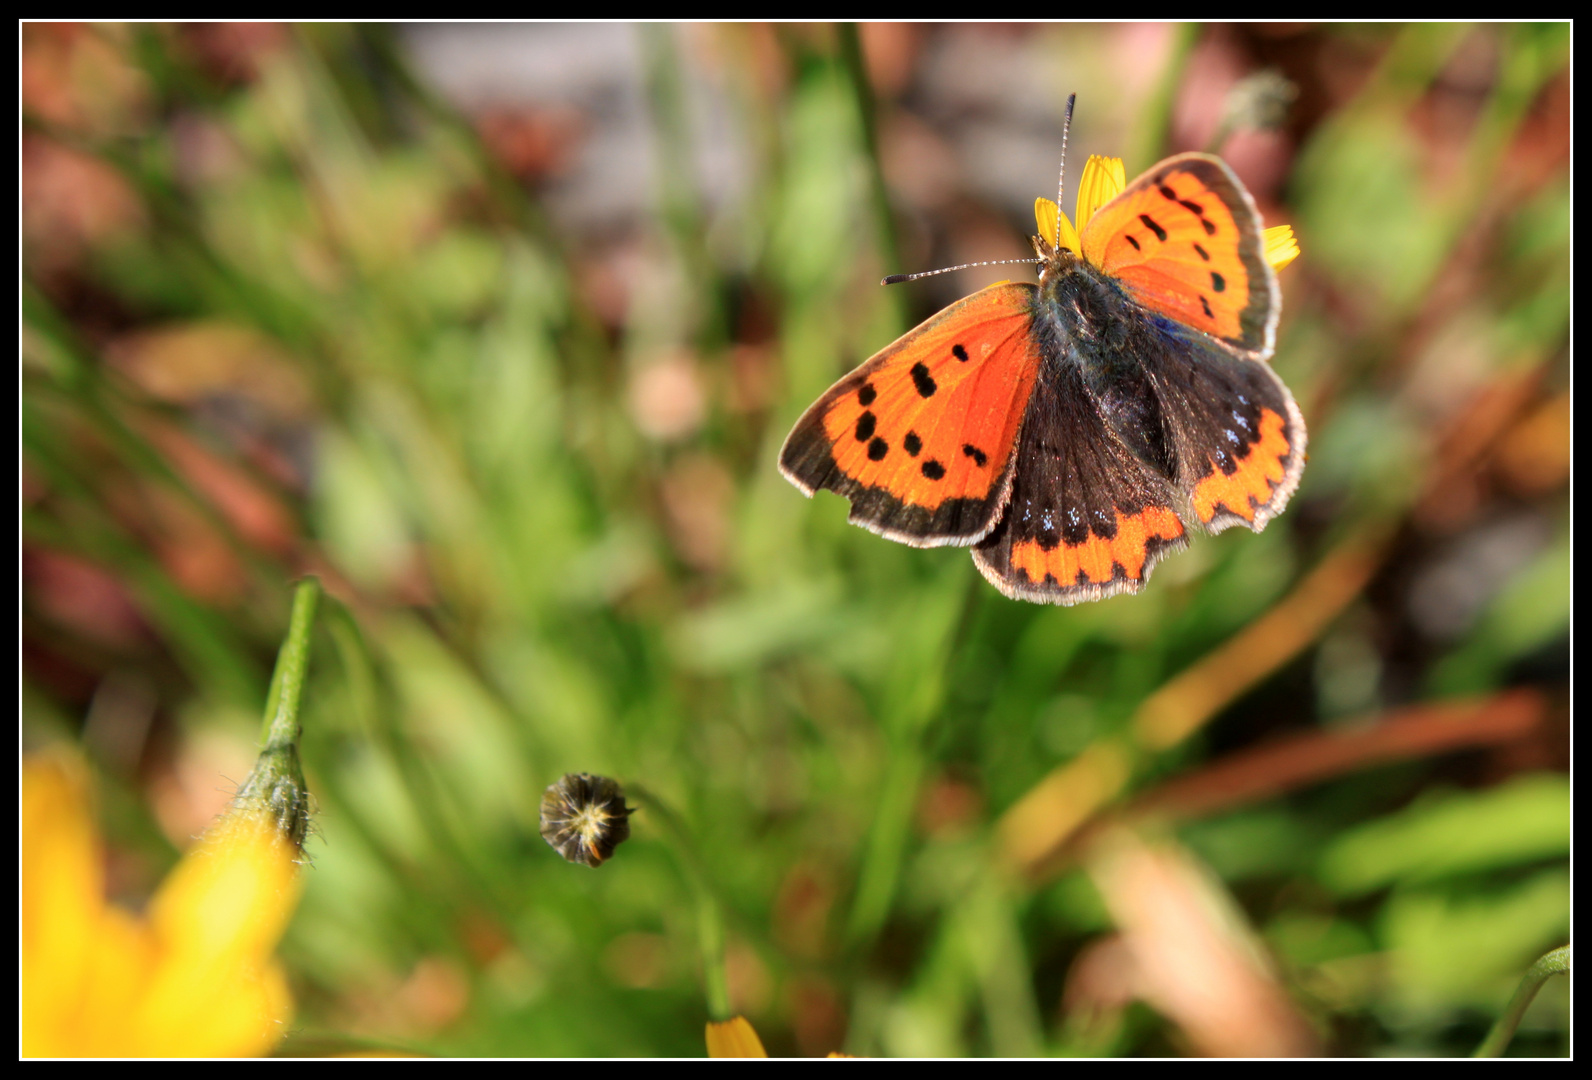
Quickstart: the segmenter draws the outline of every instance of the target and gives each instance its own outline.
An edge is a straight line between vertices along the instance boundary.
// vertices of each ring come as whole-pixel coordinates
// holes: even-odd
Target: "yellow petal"
[[[206,957],[265,956],[271,954],[296,904],[298,892],[296,853],[290,843],[265,816],[239,813],[220,819],[190,850],[163,883],[149,907],[150,920],[156,931],[179,947]]]
[[[86,992],[94,981],[96,937],[105,917],[99,836],[88,807],[87,786],[80,763],[62,756],[27,757],[22,774],[21,891],[22,1052],[25,1057],[71,1054],[71,1032],[78,1023]]]
[[[143,921],[109,905],[89,938],[95,954],[91,970],[75,1004],[76,1021],[55,1053],[86,1057],[148,1056],[137,1021],[138,1006],[161,960],[156,941]]]
[[[1086,230],[1089,221],[1099,208],[1118,196],[1125,189],[1125,171],[1122,159],[1091,155],[1084,167],[1078,189],[1075,219],[1080,233]]]
[[[706,1029],[706,1040],[709,1056],[713,1058],[766,1058],[768,1055],[754,1029],[744,1017],[738,1016],[723,1022],[708,1022]]]
[[[237,813],[221,821],[173,870],[149,906],[148,919],[136,918],[103,902],[102,857],[80,764],[32,757],[23,763],[22,1055],[71,1057],[226,1056],[266,1053],[280,1039],[292,1008],[285,978],[271,955],[297,899],[296,849],[268,822]]]
[[[267,817],[238,813],[220,820],[178,864],[149,904],[150,925],[163,950],[163,963],[141,1001],[146,1036],[156,1054],[183,1056],[264,1054],[280,1039],[292,1009],[284,978],[271,956],[297,901],[299,888],[295,849]]]
[[[1288,224],[1267,228],[1264,233],[1265,249],[1265,257],[1275,270],[1280,270],[1288,265],[1300,255],[1300,250],[1292,229]]]
[[[1077,233],[1072,224],[1060,211],[1056,203],[1048,198],[1040,197],[1035,200],[1035,215],[1038,228],[1038,235],[1048,243],[1076,252],[1081,251]]]

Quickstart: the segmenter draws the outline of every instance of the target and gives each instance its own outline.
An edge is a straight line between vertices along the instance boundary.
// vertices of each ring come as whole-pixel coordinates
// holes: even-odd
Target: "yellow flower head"
[[[708,1023],[706,1029],[706,1041],[709,1056],[713,1058],[767,1058],[768,1054],[751,1024],[743,1016],[736,1016],[727,1021]]]
[[[24,760],[22,843],[22,1056],[240,1056],[265,1054],[280,1038],[293,1009],[284,977],[271,955],[298,898],[297,851],[267,816],[239,808],[218,820],[162,883],[141,919],[105,903],[100,842],[89,809],[83,768],[72,758],[44,757]]]
[[[1079,237],[1096,211],[1119,195],[1126,187],[1123,159],[1092,155],[1085,164],[1079,184],[1075,211],[1076,227],[1061,212],[1056,202],[1043,197],[1036,199],[1035,214],[1039,237],[1079,255],[1083,249]],[[1299,256],[1300,251],[1291,226],[1283,225],[1265,229],[1265,259],[1279,271]]]

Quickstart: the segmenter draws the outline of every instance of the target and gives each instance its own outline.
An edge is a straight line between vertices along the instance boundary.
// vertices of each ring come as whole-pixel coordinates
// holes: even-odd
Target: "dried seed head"
[[[611,857],[616,847],[630,836],[628,819],[633,809],[626,806],[620,785],[610,778],[580,773],[566,775],[546,789],[542,798],[540,831],[545,840],[568,861],[596,867]]]

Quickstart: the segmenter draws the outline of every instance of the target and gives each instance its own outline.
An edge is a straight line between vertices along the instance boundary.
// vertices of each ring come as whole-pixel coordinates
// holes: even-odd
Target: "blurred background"
[[[22,26],[22,736],[24,749],[70,742],[96,770],[113,895],[135,908],[246,774],[294,579],[315,573],[329,592],[305,695],[304,765],[319,808],[304,898],[282,948],[298,1010],[283,1055],[391,1046],[434,1055],[701,1055],[706,1014],[693,899],[665,833],[641,811],[631,840],[599,871],[564,863],[536,834],[541,790],[570,770],[646,785],[684,819],[726,911],[730,997],[777,1055],[1464,1054],[1476,1047],[1532,959],[1569,939],[1569,33],[1567,25],[279,26]],[[1211,148],[1231,162],[1271,224],[1293,224],[1304,254],[1287,271],[1275,364],[1309,423],[1311,459],[1289,509],[1261,536],[1234,529],[1162,562],[1144,593],[1069,609],[1021,604],[996,594],[960,549],[909,550],[846,524],[843,499],[801,497],[774,464],[789,425],[832,381],[946,302],[1028,267],[984,267],[885,290],[881,275],[1027,254],[1035,196],[1055,194],[1064,101],[1077,92],[1068,175],[1091,154],[1125,157],[1129,178],[1171,152]],[[1567,981],[1554,980],[1530,1009],[1511,1054],[1568,1051]]]

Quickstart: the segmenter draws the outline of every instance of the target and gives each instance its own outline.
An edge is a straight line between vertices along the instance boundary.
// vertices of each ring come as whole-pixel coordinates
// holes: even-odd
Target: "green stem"
[[[1204,28],[1199,24],[1180,24],[1174,30],[1173,47],[1159,81],[1141,109],[1136,132],[1130,143],[1130,152],[1127,156],[1127,170],[1130,176],[1145,168],[1166,155],[1171,128],[1173,108],[1191,54]]]
[[[308,577],[300,582],[295,592],[288,633],[279,654],[271,682],[262,728],[263,747],[254,767],[233,800],[233,807],[267,813],[273,817],[279,830],[300,849],[309,826],[310,804],[299,755],[299,707],[307,668],[312,626],[319,593],[318,580]]]
[[[904,739],[892,744],[884,775],[879,785],[879,800],[858,875],[858,881],[847,924],[846,939],[856,955],[864,955],[889,916],[911,834],[912,811],[927,764],[918,739]]]
[[[699,942],[702,953],[704,988],[710,1019],[719,1023],[732,1018],[725,959],[726,936],[722,908],[711,885],[706,869],[684,823],[666,803],[649,790],[638,785],[629,784],[629,793],[639,806],[646,806],[671,839],[679,864],[696,901]]]
[[[317,578],[307,577],[299,583],[295,591],[288,633],[280,650],[271,681],[262,727],[262,742],[268,751],[297,741],[299,733],[298,718],[300,701],[308,662],[310,635],[320,591]]]
[[[868,75],[857,24],[843,23],[837,27],[839,50],[858,116],[868,170],[870,197],[878,227],[878,241],[884,265],[893,273],[902,272],[899,240],[882,165],[877,130],[877,104]],[[891,290],[886,295],[896,326],[905,326],[905,302],[898,290]]]
[[[701,307],[697,336],[697,345],[709,352],[724,348],[730,339],[728,314],[706,243],[707,220],[695,183],[692,134],[687,105],[685,75],[677,50],[674,26],[648,23],[640,28],[644,82],[656,137],[659,213]]]
[[[888,757],[848,921],[846,939],[855,956],[864,955],[889,916],[912,835],[912,814],[930,761],[924,734],[944,707],[947,681],[943,673],[955,670],[982,599],[983,581],[978,575],[957,573],[944,579],[938,589],[903,622],[896,662],[882,698],[891,704],[879,714],[888,739]]]
[[[1536,961],[1525,975],[1505,1011],[1472,1056],[1477,1057],[1499,1057],[1511,1040],[1525,1012],[1546,980],[1554,974],[1569,974],[1571,946],[1567,945],[1547,953]]]

